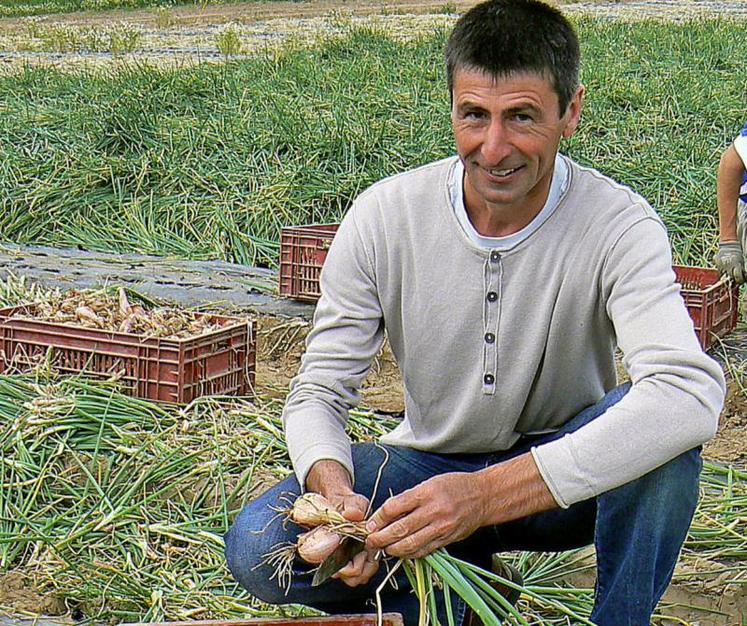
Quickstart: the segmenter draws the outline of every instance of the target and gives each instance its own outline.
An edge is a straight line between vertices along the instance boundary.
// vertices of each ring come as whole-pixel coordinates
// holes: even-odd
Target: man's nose
[[[510,152],[510,147],[505,128],[501,120],[493,120],[487,128],[486,128],[482,146],[482,154],[487,165],[498,165]]]

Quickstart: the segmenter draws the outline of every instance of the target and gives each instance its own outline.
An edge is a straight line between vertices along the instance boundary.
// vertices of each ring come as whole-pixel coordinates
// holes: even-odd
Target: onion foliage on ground
[[[317,46],[286,45],[283,49],[225,63],[161,69],[134,62],[117,71],[30,69],[0,79],[0,231],[8,242],[80,247],[91,250],[150,253],[196,259],[217,259],[274,267],[277,263],[279,230],[283,225],[339,221],[357,193],[380,178],[454,153],[441,58],[447,32],[440,30],[407,42],[393,40],[374,25],[350,26],[343,35],[321,36]],[[745,108],[744,85],[738,80],[743,24],[720,19],[680,23],[616,22],[584,18],[576,19],[584,56],[582,79],[588,90],[580,131],[561,150],[643,193],[661,214],[670,232],[676,263],[707,265],[716,245],[715,175],[719,154],[742,126]]]

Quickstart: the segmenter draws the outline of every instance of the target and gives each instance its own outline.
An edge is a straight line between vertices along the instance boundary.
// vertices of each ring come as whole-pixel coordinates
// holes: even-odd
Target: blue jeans
[[[592,621],[601,626],[642,626],[649,623],[651,614],[669,583],[697,503],[699,474],[702,465],[699,449],[693,449],[634,481],[566,509],[555,509],[494,527],[482,528],[465,540],[447,547],[450,553],[488,569],[492,553],[516,550],[543,551],[563,551],[595,543],[597,558],[597,578]],[[225,538],[227,563],[233,575],[252,595],[270,604],[299,603],[333,614],[374,612],[374,592],[386,574],[384,566],[367,585],[351,588],[336,580],[312,588],[308,565],[295,562],[292,583],[287,591],[271,578],[272,570],[261,558],[281,542],[294,541],[300,528],[284,521],[274,511],[283,495],[298,494],[300,489],[295,477],[289,477],[247,505],[240,513]],[[511,450],[481,454],[436,454],[400,447],[386,446],[389,456],[374,501],[374,511],[390,493],[398,493],[440,473],[475,471],[526,452],[531,448],[574,431],[601,415],[628,391],[629,384],[610,391],[600,402],[582,411],[556,433],[521,438]],[[384,453],[372,443],[353,445],[356,491],[370,497]],[[418,604],[404,575],[397,574],[397,590],[388,585],[382,593],[383,610],[402,613],[406,626],[417,624]],[[464,614],[464,603],[459,600],[454,606],[459,622]]]

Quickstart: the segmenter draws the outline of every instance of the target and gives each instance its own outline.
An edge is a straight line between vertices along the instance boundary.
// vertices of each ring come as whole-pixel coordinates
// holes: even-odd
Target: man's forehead
[[[526,70],[495,73],[483,68],[468,66],[455,68],[454,77],[454,83],[464,78],[473,78],[480,77],[496,86],[522,79],[527,79],[540,81],[546,83],[547,87],[554,90],[554,81],[549,71],[545,70],[538,71],[532,70]]]
[[[510,72],[503,74],[496,74],[481,68],[467,67],[455,69],[450,99],[452,104],[468,104],[471,99],[476,98],[481,101],[485,97],[499,96],[515,91],[516,101],[523,100],[528,104],[532,100],[535,107],[555,106],[559,108],[560,98],[550,72],[533,70]]]

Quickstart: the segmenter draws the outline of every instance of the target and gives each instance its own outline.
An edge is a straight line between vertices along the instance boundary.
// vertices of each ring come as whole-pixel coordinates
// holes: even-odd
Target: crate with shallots
[[[0,373],[24,372],[44,364],[65,374],[82,374],[117,380],[125,392],[145,399],[182,404],[204,395],[248,395],[253,392],[255,367],[255,322],[241,318],[200,313],[165,307],[150,308],[129,302],[126,292],[121,289],[115,297],[104,291],[71,291],[37,303],[0,309]]]
[[[738,316],[739,289],[737,285],[714,269],[686,266],[674,266],[676,277],[681,286],[681,293],[693,323],[697,336],[704,350],[710,348],[716,339],[725,336],[736,327]]]

